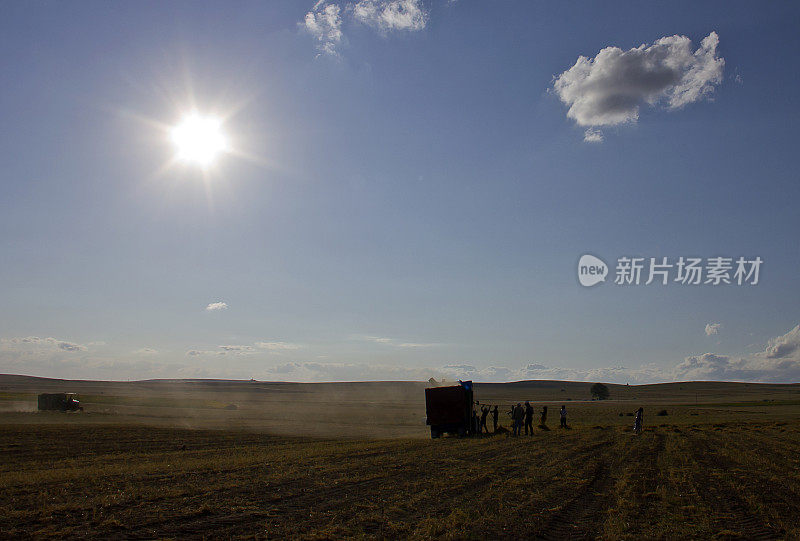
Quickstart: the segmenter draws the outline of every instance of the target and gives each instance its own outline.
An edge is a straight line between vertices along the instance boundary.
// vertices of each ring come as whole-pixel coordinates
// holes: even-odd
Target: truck
[[[432,440],[446,433],[456,434],[460,436],[471,435],[474,431],[471,423],[473,407],[473,388],[472,381],[459,382],[459,385],[434,387],[425,389],[426,407],[426,424],[430,426]]]
[[[64,412],[71,411],[84,411],[75,393],[43,393],[38,395],[38,410],[55,411],[60,411]]]

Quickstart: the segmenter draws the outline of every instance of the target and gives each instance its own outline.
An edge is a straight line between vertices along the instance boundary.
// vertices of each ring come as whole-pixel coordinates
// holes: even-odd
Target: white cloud
[[[427,26],[428,15],[421,0],[358,0],[354,3],[347,3],[344,9],[337,4],[323,0],[318,0],[306,14],[299,26],[316,40],[316,46],[319,53],[335,57],[339,56],[339,49],[344,39],[343,26],[343,15],[347,16],[348,20],[366,25],[384,34],[395,31],[406,31],[411,32],[423,30]]]
[[[342,20],[340,14],[340,6],[333,4],[325,4],[325,0],[320,0],[314,6],[311,11],[307,12],[301,26],[316,39],[318,51],[322,54],[326,54],[334,56],[338,55],[337,49],[342,39],[343,35],[341,29]]]
[[[123,360],[103,357],[97,358],[82,356],[67,356],[62,352],[41,352],[36,354],[0,351],[0,373],[18,374],[52,378],[99,380],[123,380],[163,378],[186,378],[219,377],[224,374],[225,367],[216,367],[212,370],[202,366],[174,364],[149,359]],[[230,374],[234,377],[239,374]]]
[[[584,142],[597,143],[602,143],[604,140],[604,136],[601,130],[596,129],[590,127],[585,130],[584,135]]]
[[[770,339],[764,351],[749,356],[735,357],[710,353],[689,356],[673,367],[662,367],[654,365],[646,365],[635,368],[621,366],[615,367],[578,369],[549,367],[539,364],[531,364],[521,369],[498,367],[478,368],[469,364],[450,364],[439,369],[451,379],[473,379],[477,381],[510,381],[530,379],[566,380],[577,381],[599,381],[613,383],[629,383],[636,384],[693,380],[779,383],[800,382],[800,324],[781,336]]]
[[[244,345],[220,345],[219,348],[228,353],[237,354],[245,354],[254,350],[254,346]]]
[[[770,339],[764,352],[757,355],[767,359],[785,359],[787,358],[800,359],[800,324],[784,335]]]
[[[79,344],[72,343],[68,342],[60,341],[56,344],[58,348],[66,351],[86,351],[87,349],[86,347]]]
[[[478,370],[475,366],[467,364],[453,364],[449,365],[442,366],[442,370],[453,373],[470,373],[474,372]]]
[[[366,341],[384,345],[402,348],[421,348],[432,347],[440,345],[436,343],[425,343],[407,342],[387,337],[373,336],[363,336],[357,335],[352,338],[357,340]]]
[[[139,355],[155,355],[159,353],[157,349],[149,348],[145,347],[134,351],[133,353]]]
[[[228,307],[227,303],[223,302],[215,302],[207,305],[205,309],[207,311],[213,311],[226,310]]]
[[[772,383],[783,382],[800,382],[800,324],[783,335],[770,339],[764,351],[749,356],[738,358],[710,353],[687,357],[676,369],[675,378],[681,380],[693,379],[704,380],[730,380]]]
[[[418,31],[424,29],[427,23],[427,14],[420,0],[359,0],[352,7],[355,20],[384,32],[389,31]]]
[[[705,334],[708,336],[714,335],[718,334],[722,327],[722,324],[718,323],[710,323],[705,325]]]
[[[617,47],[605,47],[593,59],[581,55],[572,67],[556,77],[553,88],[563,103],[569,106],[567,116],[582,126],[606,126],[638,121],[640,106],[662,104],[671,111],[712,96],[715,88],[721,82],[725,60],[717,56],[718,35],[712,31],[694,52],[689,37],[677,35],[661,38],[650,46],[644,45],[625,51]]]
[[[541,380],[597,381],[613,383],[651,383],[655,381],[671,381],[669,375],[654,365],[643,366],[638,368],[616,367],[580,369],[554,367],[550,367],[540,364],[530,364],[523,368],[515,368],[492,366],[484,368],[477,368],[469,364],[461,365],[445,365],[439,370],[451,380],[462,379],[469,379],[477,381],[502,381]]]
[[[384,365],[342,362],[308,362],[290,362],[275,366],[267,369],[262,377],[267,380],[271,379],[308,382],[339,381],[395,381],[399,380],[414,381],[426,381],[434,375],[441,376],[439,371],[423,367],[408,367],[393,365]]]
[[[194,357],[211,356],[211,355],[216,356],[221,356],[226,355],[226,351],[202,350],[191,349],[186,352],[186,356]]]
[[[270,353],[276,353],[297,350],[303,346],[286,342],[257,342],[254,345],[236,344],[219,345],[217,350],[191,349],[186,352],[186,355],[192,357],[201,357],[231,355],[248,355],[260,353],[257,350],[266,350]]]
[[[261,342],[256,342],[255,345],[259,348],[268,350],[272,352],[297,350],[301,348],[301,345],[287,342],[277,341],[263,341]]]
[[[50,337],[44,338],[32,336],[30,337],[22,337],[6,338],[0,339],[0,343],[6,348],[35,349],[52,349],[70,352],[87,351],[87,346],[71,342]]]
[[[381,344],[391,344],[393,341],[393,339],[385,337],[368,336],[364,336],[363,340]]]

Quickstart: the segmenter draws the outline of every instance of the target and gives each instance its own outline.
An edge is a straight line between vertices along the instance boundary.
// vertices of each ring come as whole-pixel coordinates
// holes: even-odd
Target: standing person
[[[511,413],[512,423],[512,435],[517,437],[518,433],[517,420],[518,406],[516,405],[512,405]]]
[[[497,433],[498,423],[498,417],[499,413],[497,404],[496,406],[495,404],[493,411],[492,410],[493,422],[493,432]]]
[[[527,400],[525,406],[525,414],[524,427],[525,435],[529,435],[529,428],[530,430],[530,435],[533,436],[533,431],[532,420],[534,413],[534,409]]]
[[[477,411],[473,408],[472,412],[471,423],[471,431],[473,435],[475,434],[479,434],[480,432],[479,417],[478,419]]]
[[[514,428],[514,435],[521,436],[524,414],[524,410],[520,402],[513,408]]]
[[[545,427],[546,426],[547,412],[547,406],[543,406],[541,413],[540,421],[540,425],[541,427]]]
[[[481,409],[480,428],[481,434],[484,430],[487,434],[488,432],[487,421],[487,417],[491,409],[487,406],[482,406]]]
[[[560,411],[560,427],[563,428],[567,428],[567,413],[565,405],[562,405]]]
[[[637,435],[642,433],[643,427],[643,407],[640,407],[636,412],[635,416],[634,427],[634,431]]]

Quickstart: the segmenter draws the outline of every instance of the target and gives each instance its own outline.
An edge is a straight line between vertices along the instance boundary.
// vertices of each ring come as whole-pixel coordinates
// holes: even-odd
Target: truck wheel
[[[432,439],[436,439],[440,437],[440,433],[438,429],[434,427],[431,427],[431,437]]]

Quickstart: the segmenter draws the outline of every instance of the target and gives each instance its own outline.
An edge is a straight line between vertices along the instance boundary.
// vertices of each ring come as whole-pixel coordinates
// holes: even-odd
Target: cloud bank
[[[641,45],[626,51],[616,47],[605,47],[593,58],[579,56],[575,64],[555,78],[553,89],[561,101],[568,106],[567,116],[576,121],[578,125],[590,127],[610,126],[638,121],[640,107],[662,105],[668,110],[675,110],[695,102],[711,98],[716,86],[722,82],[725,60],[717,56],[718,36],[714,31],[702,40],[699,48],[693,52],[691,40],[685,36],[677,35],[661,38],[651,45]],[[584,141],[600,142],[603,135],[597,130],[586,130]]]
[[[453,381],[460,379],[488,382],[529,380],[533,379],[640,384],[697,380],[778,383],[800,382],[800,324],[784,335],[770,339],[764,351],[746,357],[733,357],[711,353],[690,356],[672,367],[666,367],[650,364],[637,367],[620,366],[593,368],[574,368],[552,367],[537,363],[533,363],[521,368],[499,366],[479,367],[469,363],[457,363],[436,367],[418,367],[384,366],[377,364],[301,362],[290,362],[268,369],[263,377],[267,379],[276,378],[299,381],[361,380],[375,379],[382,380],[403,379],[423,381],[431,377]]]
[[[748,356],[736,357],[708,352],[690,356],[671,366],[650,364],[636,367],[624,366],[589,368],[552,367],[542,363],[531,363],[523,367],[490,366],[480,367],[473,363],[452,363],[441,366],[431,365],[413,366],[381,363],[325,362],[306,360],[292,360],[278,364],[269,364],[267,354],[294,355],[300,345],[283,342],[260,342],[253,345],[225,345],[212,349],[190,349],[184,354],[192,361],[186,364],[165,362],[155,359],[115,359],[93,353],[89,347],[66,340],[34,337],[0,338],[0,372],[80,379],[134,379],[196,377],[243,379],[255,377],[261,380],[318,382],[325,381],[404,380],[426,381],[431,377],[448,380],[467,379],[478,381],[563,380],[638,384],[679,381],[709,380],[775,383],[800,382],[800,324],[785,333],[769,340],[763,351]],[[155,355],[155,350],[145,349],[137,352]]]
[[[800,324],[784,335],[770,339],[764,351],[751,356],[738,358],[710,353],[688,357],[676,368],[676,380],[727,380],[771,383],[788,382],[800,382]]]

